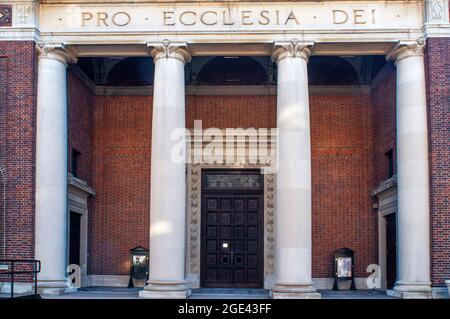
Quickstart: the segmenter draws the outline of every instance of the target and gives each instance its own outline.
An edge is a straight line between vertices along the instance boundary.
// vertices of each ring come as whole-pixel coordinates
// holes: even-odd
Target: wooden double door
[[[202,191],[201,274],[201,287],[239,287],[258,288],[263,287],[263,265],[264,261],[263,250],[263,179],[258,170],[210,170],[202,172]]]

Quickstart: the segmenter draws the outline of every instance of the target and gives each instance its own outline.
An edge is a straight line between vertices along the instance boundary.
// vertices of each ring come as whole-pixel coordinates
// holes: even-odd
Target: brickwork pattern
[[[366,277],[366,268],[369,264],[377,262],[377,224],[376,217],[371,208],[371,200],[369,194],[372,183],[372,113],[370,96],[310,96],[312,160],[312,193],[313,251],[313,267],[312,276],[318,278],[333,277],[333,252],[339,248],[346,247],[355,251],[355,276],[360,277]]]
[[[72,173],[72,148],[81,153],[78,158],[78,177],[88,182],[89,185],[92,185],[92,173],[93,137],[94,107],[95,97],[81,81],[76,75],[69,71],[68,74],[68,169]]]
[[[450,38],[431,38],[427,40],[426,55],[426,64],[427,86],[430,164],[430,204],[431,214],[430,218],[431,248],[431,277],[433,286],[444,286],[445,280],[450,279]]]
[[[371,88],[371,100],[373,108],[373,161],[373,170],[374,174],[373,181],[373,186],[376,187],[381,182],[389,178],[389,169],[388,160],[385,154],[392,149],[395,163],[396,153],[395,154],[396,131],[396,71],[393,63],[388,63]],[[394,174],[396,168],[394,163]]]
[[[4,166],[6,174],[6,229],[0,228],[1,233],[0,240],[0,258],[17,259],[34,259],[35,223],[35,151],[36,129],[36,94],[37,72],[37,61],[34,42],[28,41],[17,42],[0,42],[0,163]],[[3,208],[3,185],[4,181],[0,176],[0,220],[4,221],[5,215]],[[6,238],[6,253],[4,249],[4,238]]]
[[[149,244],[149,228],[151,136],[151,111],[152,101],[151,97],[97,97],[94,109],[94,147],[93,164],[94,170],[93,185],[97,193],[94,203],[90,227],[91,233],[91,248],[89,262],[90,272],[94,274],[118,274],[125,275],[129,273],[130,249],[139,245],[148,248]]]

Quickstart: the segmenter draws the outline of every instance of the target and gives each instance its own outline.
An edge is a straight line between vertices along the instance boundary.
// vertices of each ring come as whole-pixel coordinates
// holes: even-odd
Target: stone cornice
[[[189,41],[188,51],[180,50],[172,55],[188,62],[189,54],[196,55],[195,46],[218,44],[262,45],[297,38],[302,42],[316,42],[313,54],[320,54],[321,46],[343,44],[354,47],[360,45],[361,49],[350,54],[377,54],[366,48],[368,44],[384,43],[388,45],[401,41],[413,41],[430,37],[450,37],[450,24],[448,20],[448,5],[446,0],[407,1],[403,0],[386,1],[382,0],[322,1],[292,1],[284,0],[266,1],[252,0],[242,1],[230,0],[214,1],[184,0],[180,1],[142,0],[11,0],[4,2],[13,4],[13,27],[0,27],[0,41],[31,40],[37,42],[44,41],[49,45],[64,43],[67,50],[79,46],[142,46],[144,54],[150,54],[145,47],[145,42],[160,42],[167,38],[173,43],[180,41]],[[241,21],[231,26],[218,23],[213,26],[200,24],[199,12],[215,9],[219,13],[227,8],[240,9],[246,7],[252,10],[252,23],[248,25],[241,25]],[[173,16],[175,25],[165,25],[158,22],[165,7],[178,12],[182,10],[192,10],[198,13],[196,26],[179,22],[179,13]],[[379,11],[373,24],[355,24],[350,14],[355,6],[363,8],[369,13],[369,7],[375,6]],[[80,26],[80,18],[75,18],[80,10],[107,11],[109,15],[108,26],[100,24],[93,17],[87,26]],[[133,23],[122,27],[112,25],[110,19],[118,9],[127,11],[133,18]],[[286,15],[291,9],[296,10],[299,21],[292,19],[288,25],[275,23],[274,10],[280,10],[283,22]],[[331,9],[348,10],[349,23],[341,24],[333,24]],[[257,24],[262,18],[258,15],[265,9],[271,11],[271,22],[267,24]],[[136,53],[118,48],[113,55],[132,56]],[[164,49],[161,45],[153,54],[165,57]],[[67,52],[73,56],[83,56],[84,52]],[[310,20],[317,10],[317,21]],[[365,22],[372,22],[367,15]],[[442,5],[443,11],[436,11]],[[322,11],[324,4],[327,9]]]
[[[423,28],[422,30],[424,39],[429,38],[437,37],[442,38],[442,37],[446,38],[450,38],[450,23],[426,23]]]
[[[354,42],[390,42],[406,39],[413,39],[422,36],[424,9],[423,1],[417,0],[384,1],[380,0],[316,1],[205,1],[113,0],[104,1],[96,0],[79,1],[75,0],[21,0],[13,2],[14,22],[12,27],[0,28],[0,40],[30,40],[29,35],[22,34],[22,27],[35,27],[39,33],[38,39],[48,42],[56,41],[70,45],[79,44],[133,44],[157,41],[167,38],[172,41],[188,41],[192,43],[266,43],[270,41],[283,41],[297,36],[301,41],[315,41],[319,43]],[[229,26],[222,16],[222,10],[236,11]],[[332,12],[346,10],[344,22],[335,21]],[[209,15],[206,20],[215,18],[215,22],[204,22],[200,13],[206,10],[217,11]],[[355,7],[365,11],[364,17],[357,21],[353,14]],[[125,24],[120,18],[114,23],[114,15],[119,12],[131,19]],[[194,16],[185,17],[185,22],[180,21],[180,13],[187,11],[194,11]],[[98,21],[97,12],[104,12],[107,22]],[[168,22],[162,17],[165,10],[171,10]],[[249,14],[244,23],[240,10]],[[90,18],[85,20],[81,12],[88,14]],[[372,7],[379,11],[372,14]]]
[[[87,182],[83,180],[73,176],[71,173],[68,173],[68,186],[71,186],[89,195],[94,195],[96,194],[95,190],[91,187],[87,185]]]
[[[397,182],[396,175],[393,175],[392,177],[386,180],[381,182],[370,194],[372,196],[376,196],[381,193],[396,186],[397,184]]]

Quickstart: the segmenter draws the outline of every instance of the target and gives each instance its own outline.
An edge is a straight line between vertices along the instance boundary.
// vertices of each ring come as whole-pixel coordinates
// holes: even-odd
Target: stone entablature
[[[327,30],[356,28],[361,29],[416,28],[421,27],[422,19],[422,1],[398,1],[388,2],[372,1],[364,4],[358,1],[332,2],[328,1],[318,5],[314,2],[262,3],[254,4],[242,3],[224,4],[219,2],[211,3],[207,5],[176,3],[169,5],[157,5],[144,3],[136,5],[110,4],[100,5],[78,4],[69,6],[51,5],[41,5],[39,13],[40,30],[44,32],[54,29],[88,32],[115,30],[131,31],[136,28],[147,31],[162,30],[168,33],[181,30],[208,31],[233,31],[237,30],[258,31],[276,30],[293,31],[300,29],[316,29]]]
[[[98,43],[121,44],[136,44],[151,41],[162,41],[165,37],[173,42],[181,40],[191,43],[207,43],[220,38],[222,43],[267,43],[267,41],[284,41],[287,34],[290,37],[298,37],[300,32],[302,41],[331,42],[341,41],[366,42],[368,38],[373,42],[395,41],[430,36],[449,36],[448,3],[443,0],[434,0],[424,1],[414,0],[382,1],[378,0],[364,1],[353,0],[341,1],[303,1],[297,2],[275,1],[258,2],[250,1],[241,2],[233,1],[173,1],[169,2],[151,1],[135,1],[131,4],[120,1],[10,1],[13,6],[13,19],[11,27],[0,27],[0,33],[3,39],[32,39],[46,42],[82,44]]]

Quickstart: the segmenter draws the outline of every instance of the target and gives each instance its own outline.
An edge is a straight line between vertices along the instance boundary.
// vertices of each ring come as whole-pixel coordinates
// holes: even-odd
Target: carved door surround
[[[201,174],[203,169],[257,169],[265,167],[260,164],[253,165],[247,164],[216,165],[204,164],[187,164],[187,226],[186,269],[187,285],[191,288],[200,288],[201,228]],[[274,282],[275,227],[274,223],[275,203],[275,176],[272,174],[263,174],[264,183],[263,204],[264,227],[263,243],[264,249],[264,263],[263,267],[264,283],[264,288],[269,289],[273,286]]]

